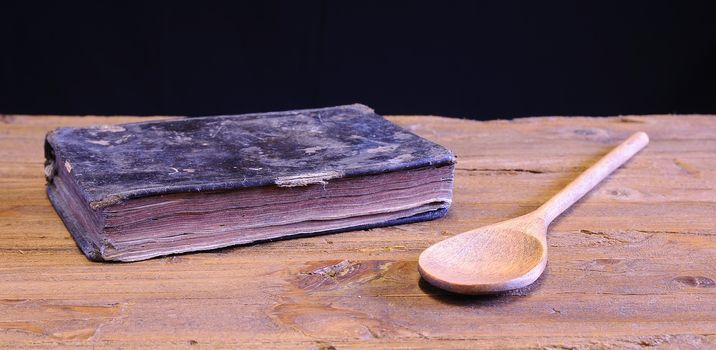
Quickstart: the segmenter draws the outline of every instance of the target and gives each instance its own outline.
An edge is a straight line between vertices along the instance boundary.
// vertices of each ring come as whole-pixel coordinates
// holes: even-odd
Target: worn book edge
[[[49,186],[47,189],[48,198],[77,244],[80,249],[89,260],[97,262],[132,262],[130,261],[108,260],[104,258],[103,253],[104,249],[109,246],[109,242],[101,242],[99,246],[80,233],[85,231],[72,215],[65,210],[67,205],[56,192],[53,186]],[[405,224],[438,219],[446,215],[450,207],[447,207],[436,210],[422,213],[407,217],[395,219],[373,224],[361,225],[332,230],[313,232],[308,232],[261,240],[257,240],[249,243],[229,244],[225,246],[207,250],[203,250],[208,252],[231,247],[240,247],[250,245],[296,238],[323,235],[343,232],[361,230]],[[187,254],[199,251],[188,251],[180,254]]]

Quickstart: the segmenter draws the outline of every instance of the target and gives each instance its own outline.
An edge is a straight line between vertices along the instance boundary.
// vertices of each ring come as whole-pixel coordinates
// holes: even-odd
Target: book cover
[[[388,121],[365,106],[356,104],[328,108],[240,115],[185,118],[83,128],[60,128],[47,134],[45,146],[48,197],[83,252],[92,260],[134,261],[162,255],[282,238],[397,224],[437,218],[445,214],[450,205],[454,155],[443,147],[409,132]],[[408,209],[391,198],[384,201],[386,209],[372,210],[370,199],[383,189],[396,192],[400,182],[417,186],[439,183],[422,192],[435,192]],[[251,204],[242,201],[242,192],[246,201],[260,202],[268,197],[267,206],[275,206],[276,215],[272,217],[251,214]],[[233,220],[211,229],[215,223],[225,219],[213,214],[223,211]],[[303,201],[308,207],[300,213],[294,203]],[[172,220],[180,227],[182,232],[171,232]],[[365,192],[372,182],[377,193]],[[282,210],[296,215],[280,215]],[[384,215],[392,210],[396,215]]]

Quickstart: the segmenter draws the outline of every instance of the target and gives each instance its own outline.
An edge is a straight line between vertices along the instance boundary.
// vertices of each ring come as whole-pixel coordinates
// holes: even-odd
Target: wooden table
[[[397,116],[389,119],[416,133],[451,148],[458,156],[454,204],[448,216],[437,221],[174,256],[127,264],[92,263],[83,256],[47,200],[44,190],[42,141],[45,132],[56,127],[130,122],[141,119],[128,117],[31,117],[4,115],[0,121],[0,347],[132,348],[139,347],[331,349],[358,348],[639,348],[664,345],[679,348],[716,348],[716,118],[704,116],[668,116],[596,118],[537,118],[484,122],[423,116]],[[464,297],[442,292],[420,281],[415,263],[420,252],[431,244],[462,231],[531,211],[632,132],[639,130],[649,132],[653,143],[555,222],[548,236],[550,260],[545,275],[530,287],[498,296]]]

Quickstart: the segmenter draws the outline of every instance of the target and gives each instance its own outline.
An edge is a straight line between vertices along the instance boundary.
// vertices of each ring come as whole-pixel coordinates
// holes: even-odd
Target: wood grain
[[[436,221],[176,256],[128,264],[91,263],[80,253],[44,194],[42,142],[45,132],[56,127],[128,122],[139,118],[65,117],[28,117],[7,115],[0,117],[0,347],[57,348],[113,347],[335,349],[354,348],[642,348],[647,347],[716,348],[716,119],[708,116],[636,116],[605,118],[528,118],[511,121],[479,122],[423,116],[405,116],[389,118],[416,133],[451,148],[458,156],[453,208],[445,218]],[[533,211],[627,136],[642,129],[652,138],[648,147],[554,222],[547,237],[551,257],[543,276],[528,288],[490,297],[466,297],[447,294],[420,281],[416,266],[419,253],[429,245],[460,232]]]

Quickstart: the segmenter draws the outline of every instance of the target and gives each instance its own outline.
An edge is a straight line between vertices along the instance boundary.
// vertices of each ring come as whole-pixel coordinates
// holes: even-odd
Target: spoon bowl
[[[546,266],[547,254],[544,225],[536,225],[540,220],[534,221],[529,217],[522,217],[497,224],[475,229],[442,241],[428,248],[420,255],[418,265],[420,273],[426,281],[448,291],[464,294],[483,294],[524,287],[534,282],[541,274]]]
[[[442,289],[463,294],[481,294],[497,292],[524,287],[534,282],[544,271],[547,261],[546,231],[549,225],[553,220],[587,193],[605,178],[648,144],[650,138],[643,132],[637,132],[602,158],[535,211],[526,215],[499,223],[468,231],[432,245],[420,255],[418,263],[419,272],[426,281]]]

